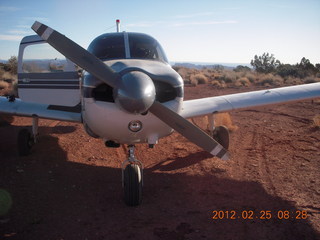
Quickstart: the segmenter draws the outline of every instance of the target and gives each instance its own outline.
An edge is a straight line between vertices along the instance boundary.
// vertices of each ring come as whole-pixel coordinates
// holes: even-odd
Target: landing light
[[[129,130],[133,132],[137,132],[141,130],[142,128],[142,123],[140,121],[136,120],[132,121],[131,121],[128,126]]]

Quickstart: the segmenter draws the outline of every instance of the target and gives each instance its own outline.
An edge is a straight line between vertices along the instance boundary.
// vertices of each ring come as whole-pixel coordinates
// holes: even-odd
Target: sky
[[[0,0],[0,59],[5,60],[18,55],[19,43],[24,36],[36,34],[30,29],[35,20],[45,24],[65,35],[86,49],[93,39],[103,33],[116,31],[115,20],[121,19],[121,31],[134,32],[141,32],[151,35],[159,41],[171,62],[243,63],[248,64],[255,55],[261,55],[265,52],[274,54],[275,58],[283,63],[296,64],[304,57],[310,60],[313,64],[320,63],[320,0],[241,0],[237,1],[223,0],[191,0],[163,0],[159,1],[141,0],[92,0],[88,1],[72,0]]]

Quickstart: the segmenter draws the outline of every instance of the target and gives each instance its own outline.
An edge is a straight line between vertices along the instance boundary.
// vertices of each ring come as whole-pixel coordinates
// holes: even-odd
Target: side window
[[[24,50],[22,62],[22,73],[43,73],[58,72],[75,71],[75,66],[72,62],[68,61],[65,57],[53,48],[47,43],[42,43],[38,44],[28,45]]]

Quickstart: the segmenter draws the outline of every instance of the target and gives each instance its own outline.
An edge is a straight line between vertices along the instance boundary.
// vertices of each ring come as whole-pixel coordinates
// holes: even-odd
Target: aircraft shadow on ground
[[[8,214],[0,217],[0,239],[13,239],[137,239],[243,239],[317,239],[320,235],[311,225],[308,220],[280,219],[273,215],[272,219],[267,220],[238,218],[234,220],[228,219],[212,219],[214,210],[230,211],[235,210],[238,216],[244,211],[253,211],[255,216],[259,216],[261,211],[288,211],[293,212],[297,210],[293,203],[268,194],[258,182],[238,181],[217,177],[215,173],[193,176],[184,173],[154,172],[155,168],[145,169],[144,174],[145,180],[143,204],[138,207],[127,207],[122,200],[121,175],[120,169],[108,167],[103,167],[81,164],[68,161],[67,153],[61,149],[58,143],[58,138],[49,135],[42,138],[36,151],[28,157],[18,157],[14,142],[1,140],[1,149],[0,188],[6,189],[12,195],[13,205]],[[168,169],[175,169],[183,167],[180,162],[184,159],[178,159]],[[7,132],[0,128],[0,139],[5,139]],[[10,131],[16,134],[19,128],[11,126]],[[200,156],[197,152],[191,157],[196,159]],[[45,159],[38,158],[45,155]]]

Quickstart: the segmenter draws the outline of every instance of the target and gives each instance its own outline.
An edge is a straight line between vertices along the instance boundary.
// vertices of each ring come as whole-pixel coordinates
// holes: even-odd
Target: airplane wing
[[[180,115],[185,118],[190,118],[199,116],[208,115],[213,113],[224,112],[241,109],[274,104],[296,101],[315,98],[320,97],[320,83],[311,83],[313,84],[308,84],[293,86],[278,88],[263,90],[241,93],[220,96],[184,101],[182,111]]]
[[[0,114],[5,114],[21,116],[30,117],[36,117],[56,120],[76,122],[82,122],[81,111],[81,106],[80,104],[74,107],[61,106],[44,104],[25,102],[17,98],[12,101],[13,99],[9,100],[8,98],[4,97],[0,97]]]

